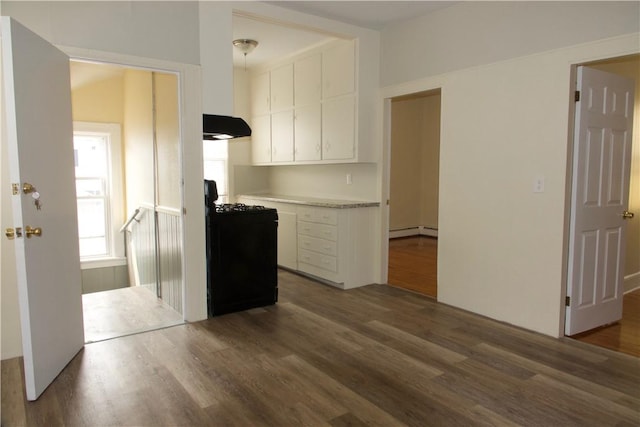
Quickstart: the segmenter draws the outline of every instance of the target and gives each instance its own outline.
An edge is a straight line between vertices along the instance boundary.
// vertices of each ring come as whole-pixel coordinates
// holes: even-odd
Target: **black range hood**
[[[227,116],[203,114],[203,139],[208,140],[217,140],[230,139],[242,137],[251,136],[251,129],[247,123],[242,118]]]

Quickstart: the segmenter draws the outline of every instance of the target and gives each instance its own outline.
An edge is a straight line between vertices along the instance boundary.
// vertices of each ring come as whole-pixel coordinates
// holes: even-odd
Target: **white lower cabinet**
[[[278,264],[282,266],[319,279],[328,284],[344,289],[349,289],[373,283],[373,272],[375,224],[375,207],[338,208],[313,206],[290,203],[273,202],[242,196],[238,201],[248,204],[257,204],[278,209],[279,222],[278,233]]]

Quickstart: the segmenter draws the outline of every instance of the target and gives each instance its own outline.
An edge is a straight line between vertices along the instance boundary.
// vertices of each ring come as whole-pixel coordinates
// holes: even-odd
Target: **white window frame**
[[[107,141],[108,165],[110,175],[107,183],[108,205],[106,216],[107,220],[107,235],[108,255],[97,257],[81,257],[81,268],[85,269],[115,266],[127,264],[124,245],[124,238],[119,230],[124,221],[124,191],[122,171],[122,153],[121,126],[117,123],[104,123],[73,121],[74,137],[76,134],[105,136]]]

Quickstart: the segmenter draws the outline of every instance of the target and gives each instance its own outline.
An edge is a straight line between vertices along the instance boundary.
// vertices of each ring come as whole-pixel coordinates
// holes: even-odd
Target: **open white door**
[[[632,216],[627,212],[628,206],[634,99],[634,81],[626,78],[586,67],[578,67],[577,83],[581,99],[577,102],[574,129],[574,149],[568,279],[565,335],[572,335],[620,320],[622,316],[625,239],[625,220]]]
[[[27,399],[34,400],[40,395],[84,345],[83,326],[74,166],[69,68],[69,57],[9,17],[1,17],[1,23],[4,107],[11,182],[2,184],[14,186],[13,211],[15,249]],[[40,210],[35,202],[39,193]],[[41,229],[41,235],[30,229]],[[27,188],[30,183],[36,190]]]

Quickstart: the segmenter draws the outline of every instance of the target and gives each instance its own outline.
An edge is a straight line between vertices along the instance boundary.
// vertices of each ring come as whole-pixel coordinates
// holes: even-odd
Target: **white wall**
[[[185,184],[183,203],[189,214],[195,215],[203,210],[203,201],[201,193],[202,171],[200,74],[194,65],[200,62],[198,2],[140,2],[134,1],[112,2],[12,2],[2,1],[2,14],[11,16],[52,43],[61,46],[76,57],[180,72],[181,108],[183,119],[181,126],[184,139],[182,156]],[[186,320],[193,321],[206,317],[205,285],[204,236],[204,219],[200,216],[191,216],[184,222],[186,287],[191,288],[185,303]],[[19,318],[16,310],[2,310],[2,359],[22,354],[19,339]],[[15,280],[5,268],[14,264],[10,259],[11,254],[2,249],[2,305],[17,307],[17,294],[14,299]],[[207,17],[211,25],[231,21],[230,13]],[[213,87],[229,87],[231,80],[213,80]],[[231,111],[231,101],[220,100],[221,107]]]
[[[438,287],[439,301],[553,336],[563,335],[565,282],[565,266],[568,139],[570,124],[571,64],[639,52],[639,4],[595,3],[472,3],[466,2],[433,15],[386,29],[383,33],[382,73],[386,83],[394,83],[381,91],[385,98],[442,87],[440,178]],[[536,194],[531,191],[535,176],[545,176],[545,192]],[[409,44],[422,46],[418,53],[396,47]],[[512,59],[495,62],[508,54]],[[579,41],[588,43],[562,47]]]
[[[234,95],[232,82],[233,78],[232,47],[233,36],[232,31],[232,2],[214,1],[201,1],[199,5],[200,35],[200,62],[203,72],[202,77],[203,113],[210,114],[233,115],[233,99]]]
[[[2,235],[0,239],[0,329],[0,335],[1,339],[0,348],[2,360],[22,355],[22,344],[18,300],[17,277],[15,266],[15,257],[14,242],[7,239]],[[0,223],[2,229],[13,227],[12,197],[9,174],[8,149],[6,144],[7,134],[5,119],[5,114],[0,114],[2,122],[0,128],[2,144],[0,146]],[[0,104],[4,113],[5,107],[3,88],[0,92]],[[0,56],[0,76],[2,76],[2,61]]]
[[[48,41],[58,46],[71,46],[172,61],[190,64],[200,64],[198,2],[182,1],[158,1],[154,2],[130,1],[66,1],[3,1],[2,14],[11,16]]]
[[[554,1],[548,2],[526,1],[499,1],[495,2],[467,1],[416,19],[389,27],[382,32],[381,75],[382,87],[479,65],[605,38],[637,31],[640,12],[638,2],[624,2],[607,1],[595,2]]]

